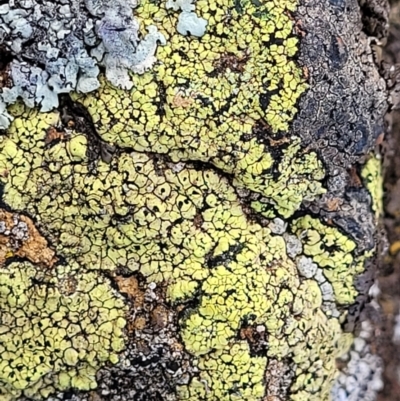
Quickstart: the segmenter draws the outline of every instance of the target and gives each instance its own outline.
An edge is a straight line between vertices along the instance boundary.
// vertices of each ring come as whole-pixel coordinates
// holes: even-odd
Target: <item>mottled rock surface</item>
[[[383,116],[386,111],[386,85],[377,70],[359,5],[355,0],[246,0],[200,1],[80,2],[78,11],[65,12],[74,2],[47,3],[30,1],[40,12],[47,6],[54,21],[69,19],[80,57],[93,67],[93,87],[81,85],[79,69],[67,91],[62,85],[50,87],[46,75],[58,63],[76,63],[62,39],[53,41],[54,29],[30,31],[37,14],[17,11],[27,2],[11,2],[3,9],[3,25],[10,26],[10,13],[18,14],[19,27],[13,27],[2,42],[11,60],[3,67],[0,111],[4,128],[0,140],[0,174],[3,208],[31,218],[58,260],[46,270],[33,261],[6,255],[0,270],[0,334],[0,396],[7,400],[152,400],[291,401],[352,400],[379,372],[365,336],[369,326],[359,324],[374,276],[373,268],[378,246],[377,220],[381,212],[380,156],[373,151],[383,132]],[[54,65],[38,58],[39,36],[52,43]],[[25,79],[45,75],[31,88]],[[50,88],[53,102],[42,107]],[[368,394],[376,395],[376,384]],[[365,328],[355,340],[359,327]]]

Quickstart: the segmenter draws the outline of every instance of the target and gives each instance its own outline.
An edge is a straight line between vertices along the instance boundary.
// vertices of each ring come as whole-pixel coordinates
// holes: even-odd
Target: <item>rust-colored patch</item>
[[[241,328],[240,333],[240,338],[244,340],[245,339],[252,343],[256,340],[254,339],[255,333],[255,328],[252,326],[247,326],[243,328]]]
[[[346,359],[340,358],[340,357],[335,359],[335,365],[338,370],[343,371],[347,366],[349,361]]]
[[[265,349],[266,349],[268,344],[267,339],[265,328],[263,325],[253,325],[249,326],[243,326],[240,330],[239,335],[242,340],[246,340],[249,344],[251,351],[257,353],[264,353]]]
[[[303,66],[303,75],[306,80],[310,79],[309,78],[309,69],[305,66]]]
[[[196,228],[201,228],[202,225],[204,221],[202,214],[199,211],[194,218],[193,222]]]
[[[249,54],[245,53],[242,57],[238,57],[238,56],[231,53],[223,54],[219,59],[215,61],[214,66],[215,70],[219,73],[225,72],[228,69],[233,72],[240,73],[244,72],[245,66],[249,58]]]
[[[327,211],[337,211],[340,207],[340,205],[344,202],[339,198],[331,198],[326,201],[326,207]]]
[[[1,171],[0,172],[0,176],[4,178],[7,178],[9,174],[9,170],[5,169]]]
[[[168,324],[168,316],[169,314],[167,308],[162,305],[158,305],[152,310],[151,315],[151,323],[154,330],[157,331],[164,329]]]
[[[57,140],[63,140],[65,137],[65,133],[61,131],[58,131],[55,127],[51,127],[46,131],[45,144],[48,145]]]
[[[287,143],[290,143],[290,138],[286,137],[285,137],[278,139],[268,138],[269,142],[269,143],[271,147],[280,146]]]
[[[118,287],[120,292],[128,295],[134,302],[136,308],[141,308],[144,303],[144,292],[140,289],[138,280],[133,276],[128,277],[120,276],[116,276],[114,279]]]
[[[298,36],[304,37],[306,36],[306,32],[303,25],[302,20],[298,19],[294,21],[296,22],[295,23],[294,27],[295,31]],[[293,20],[292,17],[291,19]]]
[[[114,280],[118,287],[120,293],[125,294],[129,297],[130,303],[129,301],[130,309],[126,317],[127,319],[127,331],[131,336],[136,331],[142,331],[148,324],[146,317],[142,314],[145,303],[145,292],[140,286],[138,279],[134,276],[125,277],[121,275],[119,276],[115,276]]]
[[[398,254],[400,250],[400,241],[396,241],[391,244],[389,249],[390,253],[390,255],[394,256]]]
[[[175,309],[177,313],[181,313],[185,308],[185,305],[179,304],[181,305],[177,305]]]
[[[385,137],[385,133],[383,131],[377,138],[375,142],[375,145],[381,145],[383,142]]]
[[[135,321],[131,319],[129,319],[129,314],[128,316],[126,328],[127,332],[131,337],[135,331]]]
[[[128,327],[129,331],[136,331],[134,330],[142,331],[146,326],[146,318],[142,316],[138,316]]]
[[[255,122],[254,129],[256,133],[259,132],[264,133],[264,131],[268,131],[268,133],[271,129],[271,128],[267,122],[262,118],[261,118]],[[272,139],[270,138],[268,137],[268,139]]]
[[[90,391],[89,397],[89,401],[102,401],[102,398],[101,397],[97,392],[93,391],[91,393]]]
[[[177,93],[174,97],[172,101],[172,106],[175,107],[181,107],[186,108],[193,104],[194,100],[192,97],[186,97],[180,93]]]
[[[55,253],[49,246],[45,238],[39,232],[32,221],[26,216],[15,213],[8,212],[4,210],[0,209],[0,265],[4,264],[7,258],[15,256],[27,259],[33,263],[43,265],[47,267],[52,267],[57,260]]]
[[[360,178],[356,168],[354,166],[348,171],[349,173],[349,185],[353,187],[363,187],[362,182],[361,178]]]

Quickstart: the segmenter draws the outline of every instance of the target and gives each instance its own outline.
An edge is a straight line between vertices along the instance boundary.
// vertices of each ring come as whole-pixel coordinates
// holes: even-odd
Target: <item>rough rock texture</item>
[[[381,142],[385,130],[383,116],[387,107],[385,82],[381,79],[375,66],[371,61],[375,55],[370,48],[371,39],[365,40],[365,33],[378,38],[383,37],[388,28],[388,6],[387,2],[360,1],[362,17],[360,22],[358,3],[347,1],[330,1],[331,18],[325,18],[323,2],[307,2],[307,7],[299,7],[302,23],[308,19],[313,21],[311,35],[306,35],[302,42],[304,46],[300,58],[309,68],[311,87],[300,103],[300,116],[305,116],[303,126],[296,119],[293,126],[312,149],[318,148],[328,170],[327,193],[309,208],[332,220],[353,237],[361,248],[370,249],[377,242],[376,219],[382,211],[382,185],[379,161],[373,158],[368,161],[364,170],[360,172],[360,165],[365,159],[366,150]],[[382,362],[369,346],[374,337],[374,329],[364,327],[374,327],[375,322],[365,312],[362,316],[364,326],[356,330],[359,334],[349,352],[340,360],[343,370],[333,387],[332,398],[336,400],[374,400],[382,386]],[[345,326],[352,329],[360,317],[360,312],[371,296],[368,291],[375,274],[376,263],[367,264],[367,271],[356,281],[360,294],[351,309]],[[371,205],[375,211],[375,217],[367,212],[371,206],[370,201],[361,187],[361,179],[369,174],[375,175],[375,179],[370,180],[372,184],[366,188],[373,196],[375,203]],[[354,31],[354,24],[358,24],[359,31]],[[355,58],[355,54],[360,55],[360,59]]]
[[[309,207],[314,211],[320,213],[325,217],[330,218],[357,241],[359,249],[371,249],[374,245],[375,222],[372,215],[367,212],[370,207],[367,195],[361,187],[359,164],[363,162],[369,149],[373,148],[379,136],[384,133],[383,116],[387,108],[385,85],[372,61],[372,55],[368,40],[363,32],[357,3],[349,1],[330,1],[330,14],[326,15],[326,6],[323,2],[313,1],[298,9],[298,16],[304,26],[305,36],[302,41],[300,61],[309,68],[310,88],[301,101],[299,117],[294,121],[293,130],[299,133],[305,145],[318,150],[328,171],[327,178],[327,194]],[[307,34],[307,21],[311,31]]]
[[[385,368],[383,373],[383,377],[385,385],[378,399],[380,401],[400,401],[400,356],[399,352],[400,340],[400,318],[400,299],[399,295],[400,275],[400,237],[399,233],[400,221],[400,167],[398,154],[400,149],[400,114],[399,107],[400,103],[399,90],[400,77],[399,73],[400,59],[400,5],[398,1],[391,1],[390,30],[387,43],[384,49],[382,60],[388,79],[393,109],[388,117],[389,132],[384,144],[385,158],[384,156],[385,212],[384,221],[389,244],[388,250],[383,261],[379,280],[381,291],[379,299],[382,309],[382,316],[377,325],[379,332],[377,344],[379,352],[383,359]]]
[[[380,161],[372,150],[383,129],[382,121],[386,106],[385,86],[377,71],[356,0],[292,1],[200,0],[195,3],[196,17],[187,18],[182,29],[182,13],[192,13],[194,2],[142,1],[124,23],[117,2],[110,2],[102,15],[103,2],[85,1],[86,11],[100,19],[97,29],[105,59],[109,59],[96,91],[63,96],[57,109],[42,113],[19,102],[7,109],[10,125],[0,138],[0,175],[3,207],[33,217],[39,231],[45,235],[60,260],[45,274],[25,260],[8,260],[0,269],[0,277],[8,290],[0,292],[1,328],[7,336],[0,340],[0,396],[5,399],[92,400],[199,400],[299,401],[344,400],[359,391],[341,379],[347,375],[364,387],[373,373],[361,368],[354,356],[346,366],[338,367],[335,359],[347,352],[355,354],[367,365],[374,362],[366,345],[354,342],[352,333],[368,296],[376,247],[376,220],[380,212]],[[155,59],[148,71],[135,71],[132,60],[125,62],[142,43],[152,43]],[[42,318],[47,323],[31,328],[41,343],[19,322],[15,307],[23,319]],[[9,279],[10,274],[18,277],[34,296],[32,301],[18,298],[24,289]],[[163,38],[164,46],[154,47],[156,41],[134,41],[146,31]],[[30,351],[29,361],[24,360],[24,349],[13,355],[22,342]],[[75,310],[80,305],[85,317],[81,323],[76,322]],[[110,79],[110,71],[121,73],[121,81]],[[45,306],[48,292],[56,300]],[[122,63],[124,71],[115,71]]]
[[[45,238],[40,234],[31,220],[25,216],[11,213],[4,210],[0,210],[0,263],[4,264],[8,258],[16,257],[25,258],[34,263],[41,266],[50,267],[58,260],[55,256],[55,252],[49,248],[48,244]]]

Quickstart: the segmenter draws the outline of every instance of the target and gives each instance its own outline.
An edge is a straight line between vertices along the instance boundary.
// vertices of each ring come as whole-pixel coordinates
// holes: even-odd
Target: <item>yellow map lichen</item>
[[[235,186],[247,188],[267,196],[266,206],[272,207],[285,217],[292,215],[304,198],[313,199],[324,191],[320,182],[324,176],[324,170],[315,153],[301,149],[300,139],[296,137],[286,138],[281,145],[271,140],[275,135],[287,131],[289,123],[297,111],[295,105],[306,86],[301,70],[294,62],[298,39],[293,35],[293,22],[289,14],[295,7],[296,1],[276,1],[224,0],[220,2],[201,0],[196,2],[196,13],[208,21],[206,33],[201,39],[176,34],[177,13],[148,1],[143,1],[137,11],[144,33],[148,25],[156,25],[166,38],[167,44],[157,48],[157,64],[146,74],[133,76],[133,90],[127,91],[115,88],[103,80],[99,91],[94,94],[74,96],[87,108],[101,137],[106,141],[141,152],[145,151],[170,155],[173,161],[194,160],[209,162],[235,177]]]
[[[72,131],[59,140],[46,144],[47,129],[58,122],[58,113],[43,114],[17,106],[12,109],[15,120],[0,144],[0,177],[5,186],[3,199],[12,209],[33,215],[45,229],[58,255],[64,258],[66,264],[59,265],[55,276],[50,274],[58,299],[64,299],[58,289],[58,275],[79,275],[80,294],[85,297],[88,315],[92,309],[91,298],[96,280],[102,281],[101,271],[126,266],[132,271],[139,271],[150,281],[168,283],[168,300],[173,303],[199,298],[198,307],[186,310],[180,321],[180,333],[187,351],[194,356],[200,373],[178,389],[181,400],[261,400],[264,393],[263,378],[269,358],[293,358],[296,363],[296,377],[291,388],[293,400],[302,400],[305,395],[311,400],[325,400],[335,373],[334,358],[344,350],[337,345],[341,335],[340,320],[323,313],[321,292],[316,281],[300,279],[295,263],[286,254],[284,238],[248,219],[231,184],[212,170],[195,168],[181,163],[175,164],[137,152],[123,153],[108,163],[98,161],[96,169],[90,169],[86,136]],[[350,282],[354,276],[353,244],[333,228],[324,226],[317,220],[305,217],[294,222],[292,231],[306,230],[310,233],[318,232],[320,247],[304,236],[304,253],[311,256],[324,269],[328,260],[337,261],[338,255],[332,244],[343,245],[340,258],[345,261]],[[72,352],[58,362],[60,374],[51,385],[46,382],[46,371],[36,371],[34,363],[19,373],[19,384],[9,378],[14,369],[7,362],[0,371],[0,383],[5,383],[9,396],[23,390],[29,395],[31,385],[26,376],[36,374],[35,390],[46,392],[48,388],[85,387],[60,372],[70,372],[69,366],[76,353]],[[81,364],[93,357],[98,363],[90,366],[91,378],[104,360],[112,356],[123,345],[120,340],[115,350],[113,336],[120,336],[121,323],[116,323],[113,330],[104,335],[102,351],[95,348],[82,356]],[[243,324],[263,327],[268,339],[268,350],[261,356],[253,355],[247,342],[236,337]],[[116,302],[113,318],[117,319],[123,309],[119,300],[108,291],[108,303]],[[35,269],[11,265],[26,282]],[[342,264],[330,264],[332,281],[342,273]],[[2,324],[16,331],[12,341],[19,341],[20,332],[12,319]],[[9,298],[1,301],[1,309],[12,315]],[[89,322],[86,330],[99,330],[102,320]],[[13,343],[2,337],[0,345],[6,349]],[[40,313],[47,316],[51,325],[51,312],[45,308]],[[351,290],[344,302],[351,302],[355,295]],[[43,350],[53,352],[51,344]]]
[[[12,400],[21,394],[43,398],[56,389],[90,389],[95,387],[95,374],[108,360],[114,363],[123,345],[124,305],[103,275],[121,267],[141,274],[148,281],[167,284],[166,302],[183,310],[179,319],[179,335],[187,352],[192,356],[194,368],[187,384],[177,387],[178,399],[194,401],[261,401],[265,394],[265,375],[270,360],[284,361],[295,371],[288,395],[292,401],[319,401],[328,399],[331,383],[336,373],[335,360],[348,346],[348,338],[340,329],[346,313],[329,314],[317,279],[301,277],[298,258],[288,256],[284,236],[273,234],[268,227],[260,225],[238,195],[238,190],[253,191],[252,212],[268,217],[291,217],[306,199],[311,201],[323,192],[324,168],[316,153],[302,147],[299,137],[285,133],[297,110],[296,103],[306,87],[302,71],[294,62],[298,41],[290,14],[297,3],[293,0],[224,0],[220,2],[197,0],[196,13],[207,21],[206,33],[200,39],[176,33],[177,14],[162,2],[143,1],[135,12],[143,32],[152,24],[166,37],[166,45],[157,47],[156,65],[143,75],[132,75],[133,90],[119,90],[102,79],[100,89],[92,94],[75,94],[73,98],[86,108],[102,141],[118,146],[115,156],[106,161],[93,160],[94,147],[103,145],[94,136],[72,130],[73,120],[61,135],[53,134],[61,119],[58,112],[41,114],[16,104],[9,111],[15,118],[6,134],[0,138],[0,179],[4,186],[2,201],[15,211],[33,216],[61,260],[52,271],[41,272],[28,262],[16,262],[0,269],[1,334],[0,339],[0,395]],[[317,264],[333,288],[333,303],[338,307],[350,305],[357,295],[352,283],[362,264],[353,255],[355,244],[337,229],[307,215],[294,220],[287,229],[303,243],[302,256]],[[250,342],[238,335],[242,329],[259,330],[268,346],[255,353]],[[85,316],[78,327],[76,320],[76,309]],[[19,322],[30,320],[27,330]]]
[[[375,213],[377,219],[383,212],[383,187],[382,162],[381,158],[375,155],[371,155],[367,161],[361,172],[361,175],[370,194],[372,199],[372,209]]]
[[[336,302],[342,305],[350,305],[354,300],[357,294],[354,284],[354,277],[362,272],[364,267],[364,258],[355,260],[351,252],[356,248],[356,243],[352,240],[344,235],[337,228],[324,226],[320,221],[309,216],[304,216],[306,217],[295,220],[293,224],[293,229],[303,241],[304,247],[304,254],[311,257],[323,270],[325,276],[334,289]]]
[[[45,273],[28,262],[16,262],[0,269],[0,399],[4,401],[13,399],[23,394],[28,397],[38,399],[45,397],[57,390],[66,390],[72,387],[88,391],[96,387],[96,371],[107,361],[118,362],[118,354],[124,347],[123,328],[125,324],[125,311],[124,302],[115,294],[107,280],[94,273],[76,274],[72,277]]]

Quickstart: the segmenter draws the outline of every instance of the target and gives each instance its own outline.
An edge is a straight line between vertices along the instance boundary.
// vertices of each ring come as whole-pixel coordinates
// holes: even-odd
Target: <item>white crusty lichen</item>
[[[0,128],[4,127],[8,127],[13,118],[7,111],[6,107],[6,103],[0,98]]]
[[[77,0],[65,1],[14,0],[0,6],[0,45],[12,54],[13,60],[8,67],[8,72],[12,82],[11,86],[0,89],[0,129],[6,129],[12,119],[8,113],[6,106],[20,99],[29,107],[39,106],[42,111],[48,111],[58,106],[58,95],[75,91],[86,93],[96,90],[100,84],[98,78],[100,65],[105,68],[107,78],[113,85],[130,90],[133,85],[127,72],[143,73],[156,62],[155,55],[158,43],[165,44],[165,39],[155,26],[148,27],[148,34],[143,37],[139,34],[140,22],[135,18],[133,9],[139,4],[136,0],[87,0],[83,2]]]
[[[180,34],[185,35],[190,35],[200,37],[204,35],[206,30],[207,22],[204,18],[199,18],[195,12],[195,4],[192,4],[193,0],[168,0],[166,4],[166,9],[172,9],[176,11],[182,10],[178,18],[177,30]]]
[[[372,351],[371,342],[374,328],[370,321],[362,321],[360,332],[354,341],[350,351],[340,358],[340,362],[345,366],[338,376],[333,384],[331,395],[332,401],[376,401],[378,392],[383,388],[382,374],[383,370],[382,359]]]
[[[164,36],[159,32],[155,26],[149,26],[147,35],[140,41],[138,35],[139,23],[133,18],[124,18],[123,20],[116,10],[112,10],[104,16],[99,25],[98,34],[102,41],[99,45],[92,53],[96,58],[106,69],[106,77],[113,85],[127,89],[131,89],[133,85],[128,72],[142,73],[151,68],[156,60],[154,55],[157,47],[157,42],[166,44]]]

